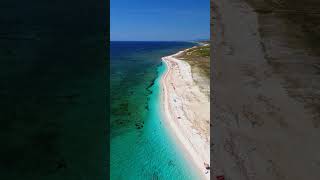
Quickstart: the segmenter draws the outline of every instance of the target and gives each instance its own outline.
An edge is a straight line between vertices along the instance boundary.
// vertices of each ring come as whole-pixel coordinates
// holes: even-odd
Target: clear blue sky
[[[110,0],[111,11],[110,24],[111,41],[185,41],[203,39],[209,39],[210,35],[210,0]]]

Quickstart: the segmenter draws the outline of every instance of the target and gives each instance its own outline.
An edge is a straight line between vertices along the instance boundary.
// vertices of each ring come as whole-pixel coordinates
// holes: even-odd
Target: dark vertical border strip
[[[35,0],[29,1],[9,0],[0,2],[0,116],[0,179],[49,180],[68,180],[79,179],[102,180],[107,179],[109,174],[108,161],[109,148],[108,135],[108,112],[109,68],[108,64],[109,22],[109,1],[93,0],[89,1],[79,0],[61,0],[49,1]]]
[[[212,127],[214,119],[213,118],[213,104],[214,98],[213,94],[214,90],[213,88],[214,74],[214,58],[213,58],[215,54],[214,41],[214,25],[213,4],[213,0],[210,0],[210,162],[211,170],[210,174],[211,178],[209,179],[213,179],[213,172],[212,170],[215,164],[214,165],[213,156],[213,150],[214,146],[213,139],[213,129]]]
[[[106,61],[107,66],[106,77],[107,77],[106,98],[107,105],[106,112],[107,126],[106,131],[108,143],[107,141],[107,150],[106,152],[108,156],[107,157],[107,175],[106,179],[110,179],[110,142],[111,144],[110,135],[110,95],[111,97],[110,90],[110,21],[111,17],[110,12],[110,0],[106,0],[107,2],[107,16],[108,14],[107,22],[106,39],[107,39],[106,43],[107,47],[107,63]]]
[[[216,103],[218,95],[218,86],[217,84],[219,79],[219,75],[221,71],[220,63],[222,60],[220,55],[221,51],[221,47],[223,39],[223,35],[222,31],[223,29],[222,25],[220,21],[219,9],[215,3],[215,0],[211,0],[210,7],[210,12],[211,20],[210,18],[211,48],[211,64],[210,93],[210,161],[211,169],[210,171],[211,179],[224,179],[223,171],[219,165],[219,157],[217,156],[220,149],[221,142],[221,129],[219,120],[219,116],[220,106]]]

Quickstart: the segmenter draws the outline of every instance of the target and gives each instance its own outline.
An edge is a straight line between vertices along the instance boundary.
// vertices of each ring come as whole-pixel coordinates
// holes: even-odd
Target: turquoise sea
[[[110,148],[110,172],[112,180],[133,179],[131,180],[173,179],[178,180],[199,179],[194,169],[195,169],[182,152],[180,147],[170,133],[164,123],[161,111],[160,96],[161,87],[160,78],[166,70],[165,66],[161,61],[161,57],[169,55],[186,48],[193,46],[193,43],[185,42],[111,42],[111,61],[110,65],[111,69],[111,92],[111,122],[110,126],[111,130],[110,139],[111,143]]]

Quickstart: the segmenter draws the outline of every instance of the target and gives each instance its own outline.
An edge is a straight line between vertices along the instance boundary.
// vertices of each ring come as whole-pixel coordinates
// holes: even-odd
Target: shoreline
[[[187,88],[190,88],[193,96],[197,95],[202,97],[199,87],[193,82],[190,65],[188,69],[188,63],[178,59],[174,58],[190,48],[189,48],[168,56],[162,57],[162,61],[164,62],[167,68],[161,79],[162,95],[161,101],[162,111],[164,115],[165,123],[169,125],[169,130],[175,138],[177,138],[179,145],[181,145],[184,152],[189,158],[190,162],[197,168],[198,173],[202,179],[210,179],[210,171],[205,169],[204,163],[210,164],[210,154],[209,137],[204,138],[203,133],[195,128],[193,122],[191,122],[190,113],[194,113],[199,107],[208,106],[208,111],[209,109],[209,104],[199,104],[197,101],[186,99],[185,95],[180,96],[179,90]],[[179,73],[180,77],[173,76]],[[183,80],[183,76],[189,76]],[[188,107],[191,104],[195,108]],[[207,114],[209,117],[209,112]]]

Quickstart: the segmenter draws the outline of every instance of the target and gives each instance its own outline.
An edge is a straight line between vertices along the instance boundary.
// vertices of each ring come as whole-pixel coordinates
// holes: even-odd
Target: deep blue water
[[[160,112],[160,97],[161,93],[160,82],[161,75],[166,71],[165,65],[161,61],[161,57],[175,53],[180,50],[193,46],[193,43],[185,42],[111,42],[111,61],[110,65],[111,69],[111,138],[111,146],[110,165],[111,179],[132,179],[136,180],[143,179],[181,179],[185,180],[192,179],[198,179],[193,167],[186,159],[182,153],[180,148],[169,133],[163,122],[163,118]]]

